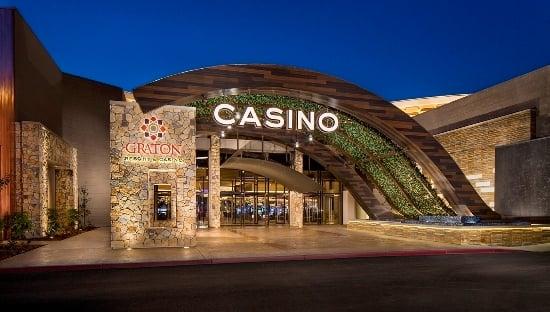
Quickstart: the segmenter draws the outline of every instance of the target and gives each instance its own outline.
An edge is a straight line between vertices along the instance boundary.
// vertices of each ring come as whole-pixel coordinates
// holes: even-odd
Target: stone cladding
[[[219,228],[221,221],[220,182],[220,137],[216,135],[211,135],[210,140],[208,178],[209,186],[208,201],[209,227],[214,228]]]
[[[383,235],[410,239],[452,244],[461,245],[504,246],[518,246],[550,243],[550,227],[540,226],[446,226],[424,225],[415,225],[392,222],[363,220],[353,220],[348,223],[347,228],[353,230],[358,230]]]
[[[531,138],[532,130],[531,121],[532,117],[530,109],[519,112],[469,126],[435,135],[435,137],[456,162],[467,178],[478,193],[488,206],[494,209],[495,163],[495,147],[499,145],[504,145],[519,142],[526,141]]]
[[[196,243],[196,205],[195,182],[196,171],[195,154],[195,108],[165,105],[144,115],[136,102],[111,102],[110,109],[111,212],[111,248],[193,247]],[[169,185],[171,193],[171,218],[167,220],[154,220],[154,184]],[[135,146],[144,146],[150,144],[158,144],[159,153],[152,153],[152,150],[128,149],[128,144]],[[154,120],[158,124],[153,135],[150,128],[146,130],[143,124]],[[174,155],[172,146],[176,146],[179,151],[178,155]],[[160,152],[164,150],[161,145],[167,146],[164,156]]]
[[[295,191],[290,191],[289,197],[290,207],[290,226],[294,227],[303,228],[303,211],[304,207],[303,200],[303,194]],[[303,172],[303,152],[296,151],[294,155],[294,170],[301,173]]]
[[[16,209],[28,213],[32,222],[31,237],[41,237],[46,235],[48,220],[48,208],[76,209],[78,205],[77,157],[77,150],[40,123],[23,121],[15,123],[16,149]],[[56,181],[49,181],[52,177]],[[49,188],[54,185],[54,189]],[[54,174],[50,175],[51,170]]]

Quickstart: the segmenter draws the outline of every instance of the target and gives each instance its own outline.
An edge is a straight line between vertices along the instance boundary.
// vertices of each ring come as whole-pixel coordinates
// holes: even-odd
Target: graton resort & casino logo
[[[142,123],[141,129],[144,133],[144,137],[148,138],[153,141],[155,141],[162,138],[167,129],[162,120],[154,116],[151,116],[153,117],[143,119],[143,125]]]
[[[182,162],[181,156],[183,155],[184,149],[183,151],[184,146],[180,144],[173,144],[166,142],[168,127],[164,121],[155,116],[152,116],[148,118],[144,118],[139,126],[139,128],[145,140],[147,141],[129,142],[125,145],[124,152],[124,160],[131,162]]]

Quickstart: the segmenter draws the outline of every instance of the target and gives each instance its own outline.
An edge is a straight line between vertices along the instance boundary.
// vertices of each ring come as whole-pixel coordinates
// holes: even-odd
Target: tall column
[[[219,228],[221,219],[220,202],[220,137],[216,135],[211,135],[210,140],[209,158],[208,179],[209,183],[208,196],[208,202],[209,228]]]
[[[290,200],[289,198],[290,206],[290,226],[294,227],[303,228],[303,194],[295,191],[290,191]],[[295,170],[301,173],[303,172],[303,155],[300,151],[296,151],[294,157],[294,170]]]

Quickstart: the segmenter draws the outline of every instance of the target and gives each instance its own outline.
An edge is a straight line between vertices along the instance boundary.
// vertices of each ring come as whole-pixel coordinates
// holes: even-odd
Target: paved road
[[[513,253],[507,254],[462,255],[415,257],[396,257],[336,260],[214,265],[136,269],[10,274],[0,275],[0,305],[3,309],[15,305],[18,309],[33,307],[42,310],[47,307],[60,311],[70,309],[74,311],[292,311],[358,310],[367,311],[550,311],[550,253]]]

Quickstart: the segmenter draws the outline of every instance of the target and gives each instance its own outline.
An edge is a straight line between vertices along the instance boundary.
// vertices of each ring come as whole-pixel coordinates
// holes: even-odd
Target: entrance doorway
[[[289,221],[289,190],[279,183],[268,178],[244,171],[229,169],[221,169],[221,203],[222,225],[262,225],[287,224]]]
[[[257,226],[286,225],[290,223],[290,190],[280,183],[272,179],[256,174],[242,170],[222,168],[220,172],[220,210],[221,216],[220,225],[225,226]],[[319,192],[303,194],[303,221],[304,225],[342,224],[343,197],[342,196],[343,186],[331,173],[313,159],[304,154],[303,174],[307,176],[322,186]],[[209,196],[208,169],[208,153],[204,151],[197,151],[196,192],[196,206],[197,224],[199,228],[208,228],[209,218],[208,206]],[[290,158],[285,154],[269,154],[269,159],[285,166],[290,166]]]

